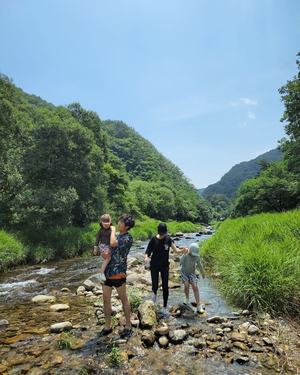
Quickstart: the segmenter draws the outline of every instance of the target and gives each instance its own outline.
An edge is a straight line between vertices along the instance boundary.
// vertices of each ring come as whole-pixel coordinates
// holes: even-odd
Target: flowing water
[[[89,374],[132,373],[140,374],[233,374],[274,374],[271,370],[258,369],[253,365],[244,366],[234,365],[227,366],[224,361],[196,357],[194,352],[182,345],[180,351],[178,346],[172,346],[165,350],[160,348],[156,345],[145,354],[145,349],[132,339],[131,349],[136,353],[126,369],[112,370],[105,364],[104,358],[111,349],[111,343],[97,339],[97,333],[100,329],[95,316],[95,306],[84,296],[76,296],[76,290],[88,277],[97,272],[98,266],[95,262],[95,258],[76,258],[68,260],[48,263],[44,265],[22,266],[10,272],[0,275],[0,320],[5,319],[9,321],[9,325],[0,331],[0,373],[17,374]],[[201,298],[206,305],[207,315],[232,315],[233,308],[229,306],[221,296],[211,280],[205,279],[200,282]],[[58,335],[48,333],[51,324],[62,321],[72,321],[77,342],[73,350],[58,350]],[[49,305],[36,305],[31,302],[32,297],[39,294],[45,294],[56,295],[58,303],[66,303],[70,304],[70,310],[58,313],[49,311]],[[181,303],[183,296],[183,289],[170,290],[170,305]],[[188,245],[192,242],[205,240],[208,236],[197,237],[192,234],[177,241],[177,245]],[[131,249],[129,257],[134,256],[138,253],[144,253],[147,242],[140,242]],[[180,318],[182,324],[198,324],[194,317]],[[64,287],[69,288],[71,292],[66,294],[59,291]],[[131,362],[135,370],[131,372]],[[199,324],[203,324],[203,320],[199,319]]]

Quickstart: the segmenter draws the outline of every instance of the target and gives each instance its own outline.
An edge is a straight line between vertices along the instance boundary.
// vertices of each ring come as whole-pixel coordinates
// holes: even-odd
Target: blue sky
[[[180,167],[195,186],[204,187],[216,181],[236,163],[253,158],[259,154],[275,147],[284,133],[280,119],[283,109],[277,89],[296,74],[296,54],[300,49],[300,1],[292,0],[126,0],[0,0],[0,71],[11,77],[16,85],[55,104],[65,105],[78,100],[87,109],[95,110],[102,119],[123,120],[155,145],[159,151]]]

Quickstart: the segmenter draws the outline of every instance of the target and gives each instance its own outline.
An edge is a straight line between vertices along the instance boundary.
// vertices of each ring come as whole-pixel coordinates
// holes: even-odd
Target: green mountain
[[[238,189],[242,183],[246,180],[254,177],[258,175],[262,167],[261,163],[270,163],[274,161],[282,160],[282,152],[278,149],[273,149],[249,161],[242,162],[234,166],[217,182],[208,186],[202,193],[203,197],[207,198],[215,194],[222,194],[229,198],[233,198]]]
[[[123,212],[133,213],[137,216],[145,215],[162,220],[174,219],[207,222],[210,214],[207,203],[198,194],[194,186],[188,182],[182,171],[155,149],[151,143],[139,135],[136,131],[120,121],[102,121],[96,113],[82,108],[77,102],[65,107],[53,105],[36,96],[27,94],[13,84],[6,76],[0,75],[0,129],[2,136],[0,140],[0,226],[25,231],[45,233],[50,228],[62,227],[71,225],[83,227],[98,218],[99,213],[110,212],[115,217]]]

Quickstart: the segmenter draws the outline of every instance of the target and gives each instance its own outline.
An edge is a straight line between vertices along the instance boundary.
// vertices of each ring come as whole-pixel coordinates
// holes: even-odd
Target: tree
[[[284,153],[284,157],[287,162],[287,165],[290,172],[295,173],[299,180],[300,174],[300,61],[297,59],[298,72],[295,77],[291,80],[285,85],[279,89],[285,108],[281,121],[285,123],[285,130],[288,138],[281,141],[281,147]],[[300,57],[300,52],[296,55]]]

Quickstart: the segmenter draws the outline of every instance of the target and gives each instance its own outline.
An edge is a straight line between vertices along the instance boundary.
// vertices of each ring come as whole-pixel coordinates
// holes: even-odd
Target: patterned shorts
[[[182,270],[181,273],[181,279],[183,283],[187,281],[190,283],[197,283],[197,275],[195,274],[190,274],[184,273]]]

